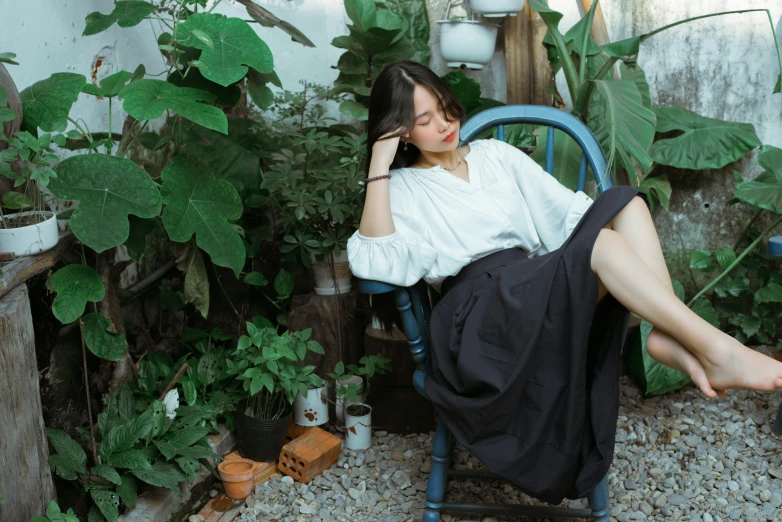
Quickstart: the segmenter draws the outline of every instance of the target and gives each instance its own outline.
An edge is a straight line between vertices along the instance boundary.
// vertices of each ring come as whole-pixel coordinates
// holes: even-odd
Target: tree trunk
[[[3,464],[3,471],[0,475],[0,495],[6,499],[0,506],[0,520],[7,522],[28,522],[32,517],[44,515],[46,503],[56,497],[48,462],[48,445],[44,430],[32,320],[26,284],[20,284],[0,300],[0,380],[3,384],[2,400],[0,400],[0,425],[2,432],[0,439],[0,460]]]

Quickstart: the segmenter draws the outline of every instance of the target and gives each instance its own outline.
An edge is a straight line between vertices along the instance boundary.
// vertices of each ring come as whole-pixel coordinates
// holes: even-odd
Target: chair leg
[[[597,522],[609,522],[609,498],[608,475],[606,475],[596,487],[589,493],[588,498],[589,505]]]
[[[782,404],[781,404],[776,417],[775,424],[773,430],[774,434],[778,436],[782,436]]]
[[[426,509],[422,517],[423,522],[439,522],[441,519],[440,514],[441,504],[444,498],[451,446],[450,439],[450,432],[443,422],[438,422],[433,447],[432,466],[427,486],[426,497]]]

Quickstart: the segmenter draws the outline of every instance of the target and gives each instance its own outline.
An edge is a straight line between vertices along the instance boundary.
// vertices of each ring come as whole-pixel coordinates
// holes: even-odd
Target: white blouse
[[[347,246],[350,269],[356,277],[410,287],[422,278],[438,291],[445,277],[457,274],[468,263],[504,249],[520,246],[531,257],[555,250],[563,244],[593,201],[583,191],[574,192],[559,183],[527,155],[515,147],[494,138],[470,142],[470,150],[463,160],[467,162],[470,181],[466,182],[438,166],[427,169],[406,168],[392,170],[389,182],[390,204],[395,230],[393,234],[380,237],[365,237],[357,231],[349,238]]]

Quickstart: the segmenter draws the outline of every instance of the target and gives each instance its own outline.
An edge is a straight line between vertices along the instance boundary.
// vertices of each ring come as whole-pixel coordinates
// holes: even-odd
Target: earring
[[[408,145],[406,141],[403,149],[405,151],[409,150],[408,149]]]

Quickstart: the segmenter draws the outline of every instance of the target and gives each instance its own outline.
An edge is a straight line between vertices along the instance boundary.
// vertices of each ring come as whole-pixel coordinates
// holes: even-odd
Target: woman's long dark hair
[[[458,120],[463,123],[466,113],[464,108],[452,90],[439,76],[426,66],[410,60],[402,60],[388,65],[384,68],[375,81],[370,95],[367,137],[367,170],[370,164],[373,146],[379,138],[402,127],[401,135],[413,129],[415,115],[414,96],[415,87],[419,85],[429,90],[438,101],[441,109],[449,121]],[[390,169],[405,168],[417,161],[420,151],[412,144],[408,144],[408,150],[404,151],[404,143],[400,142],[396,155]]]
[[[465,109],[449,86],[434,71],[419,63],[408,60],[402,60],[388,65],[383,69],[375,81],[370,95],[367,137],[367,170],[371,162],[373,146],[378,139],[401,128],[397,135],[401,135],[413,129],[415,116],[414,95],[415,86],[419,85],[429,90],[438,101],[439,107],[449,121],[457,120],[463,123],[466,115]],[[389,333],[395,323],[401,328],[400,318],[395,306],[393,293],[373,294],[371,309],[385,330]],[[407,167],[416,162],[420,154],[419,149],[411,143],[407,143],[408,151],[404,150],[404,143],[400,141],[395,157],[390,168],[395,169]]]

